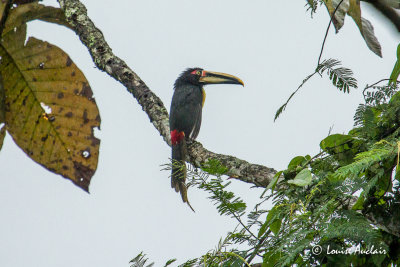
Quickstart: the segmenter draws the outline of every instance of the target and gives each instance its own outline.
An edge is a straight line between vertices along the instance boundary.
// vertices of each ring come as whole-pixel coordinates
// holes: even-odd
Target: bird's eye
[[[201,75],[201,71],[197,71],[196,74],[200,76]]]

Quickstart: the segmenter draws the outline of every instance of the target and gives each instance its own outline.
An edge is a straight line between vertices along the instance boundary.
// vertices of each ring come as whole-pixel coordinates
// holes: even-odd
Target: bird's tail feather
[[[176,192],[180,192],[183,202],[188,204],[189,207],[194,211],[189,202],[187,195],[187,188],[185,183],[187,174],[187,171],[185,161],[187,150],[185,138],[177,144],[172,146],[172,164],[171,183],[171,187],[175,189]]]

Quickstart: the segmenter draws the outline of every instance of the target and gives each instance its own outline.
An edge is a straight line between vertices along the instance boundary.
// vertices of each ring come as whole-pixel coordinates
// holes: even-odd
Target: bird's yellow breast
[[[203,96],[202,101],[202,107],[203,107],[205,102],[206,96],[206,94],[204,88],[202,88],[202,98]]]

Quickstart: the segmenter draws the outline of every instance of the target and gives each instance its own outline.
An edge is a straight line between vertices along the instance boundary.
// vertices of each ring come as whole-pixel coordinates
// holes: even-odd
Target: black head
[[[177,79],[174,84],[174,88],[176,88],[183,85],[188,83],[191,84],[200,86],[202,85],[200,81],[199,80],[201,76],[201,74],[203,70],[202,68],[188,68],[180,74],[180,75]]]
[[[175,89],[185,84],[191,84],[201,86],[208,84],[239,84],[244,85],[242,81],[239,78],[232,75],[218,72],[206,71],[201,68],[189,68],[182,72],[181,74],[175,82],[174,87]]]

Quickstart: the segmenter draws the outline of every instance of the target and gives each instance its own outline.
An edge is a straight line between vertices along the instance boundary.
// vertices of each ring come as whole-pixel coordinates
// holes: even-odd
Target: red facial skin
[[[198,70],[195,70],[190,73],[193,75],[197,75]],[[205,71],[201,71],[201,75],[203,78],[206,74],[206,72]]]
[[[175,130],[171,131],[171,141],[172,145],[177,145],[183,140],[185,136],[184,132],[179,132],[178,130]]]

